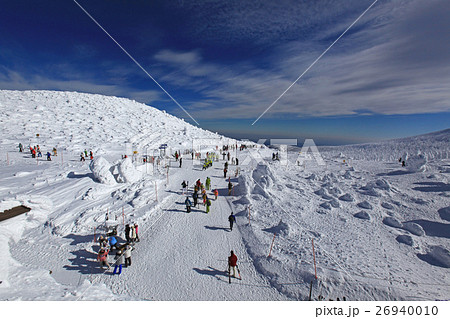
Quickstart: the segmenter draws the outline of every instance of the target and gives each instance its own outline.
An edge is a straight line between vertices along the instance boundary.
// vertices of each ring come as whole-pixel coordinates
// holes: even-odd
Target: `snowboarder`
[[[206,190],[210,190],[211,182],[210,178],[208,177],[206,178],[205,187],[206,185]]]
[[[126,245],[125,248],[124,252],[125,264],[124,266],[126,267],[131,266],[131,255],[132,247],[130,245]]]
[[[107,258],[109,251],[108,249],[101,248],[98,253],[97,259],[100,263],[100,266],[103,270],[103,266],[105,266],[108,268],[110,267],[109,262],[108,264]]]
[[[197,192],[194,192],[192,196],[193,198],[193,202],[194,200],[193,206],[195,207],[197,206],[198,194]]]
[[[230,231],[232,231],[233,225],[233,223],[237,222],[236,221],[235,217],[232,211],[231,214],[228,218],[230,225]]]
[[[216,189],[214,190],[215,200],[217,200],[218,196],[218,190]]]
[[[211,202],[209,198],[206,198],[206,213],[209,213],[210,211]]]
[[[47,152],[46,156],[47,154],[47,161],[51,161],[51,156],[50,152]]]
[[[229,277],[231,277],[231,268],[233,271],[233,277],[237,276],[236,275],[237,259],[238,261],[236,254],[235,256],[234,251],[231,251],[230,255],[228,258],[228,269]],[[231,278],[229,278],[230,282],[231,284]]]
[[[228,194],[230,197],[233,187],[233,186],[229,178],[228,189]]]
[[[123,254],[122,255],[122,250],[119,249],[116,253],[115,260],[116,258],[115,267],[113,273],[113,275],[116,274],[116,273],[118,269],[118,275],[120,275],[122,271],[122,265],[124,261]]]
[[[189,197],[186,197],[185,203],[186,207],[187,214],[188,213],[192,212],[191,211],[191,208],[192,204],[190,200],[189,201]]]
[[[131,242],[130,235],[130,231],[131,229],[128,223],[125,227],[125,236],[126,240],[128,243]]]
[[[19,145],[19,152],[23,152],[23,146],[20,142]]]
[[[55,146],[52,151],[53,151],[53,156],[57,156],[57,150]]]
[[[94,152],[90,151],[90,160],[93,160],[93,153]]]
[[[83,152],[81,152],[80,157],[80,161],[83,161],[84,163],[85,159]]]
[[[405,167],[406,165],[405,161],[403,159],[402,163],[402,167]]]
[[[84,151],[85,155],[86,158],[88,155],[86,148]]]

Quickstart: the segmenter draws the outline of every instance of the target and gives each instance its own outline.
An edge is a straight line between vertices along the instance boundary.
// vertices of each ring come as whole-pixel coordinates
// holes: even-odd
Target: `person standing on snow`
[[[234,251],[231,251],[230,256],[228,258],[228,271],[230,276],[231,274],[231,268],[233,271],[233,277],[237,276],[236,275],[236,271],[237,261],[238,260],[236,254],[235,256]]]
[[[218,190],[216,189],[214,190],[215,200],[217,200],[218,196]]]
[[[191,208],[192,204],[190,200],[189,201],[189,197],[186,197],[185,203],[186,207],[187,214],[188,213],[192,212],[191,211]]]
[[[132,243],[133,241],[133,244],[136,240],[136,231],[134,226],[133,224],[130,228],[130,237]]]
[[[180,157],[179,159],[180,165],[179,163],[179,168],[183,167],[182,166],[182,157]]]
[[[130,245],[126,245],[124,252],[125,264],[124,266],[126,267],[131,266],[131,255],[132,247]]]
[[[46,156],[47,154],[47,161],[51,161],[51,156],[50,152],[47,152]]]
[[[206,190],[210,190],[211,182],[210,178],[208,177],[206,178],[205,187],[206,185]]]
[[[115,266],[113,273],[113,275],[116,274],[117,270],[119,270],[118,273],[118,275],[120,275],[122,271],[122,265],[124,261],[124,257],[123,256],[122,250],[118,249],[120,250],[117,250],[115,258],[116,259]]]
[[[139,236],[138,233],[138,226],[135,222],[134,227],[136,235],[136,242],[140,242]]]
[[[233,225],[233,223],[237,222],[236,221],[235,217],[232,211],[231,214],[228,218],[228,220],[230,224],[230,231],[232,231]]]
[[[107,258],[109,251],[107,248],[101,248],[98,253],[97,259],[100,263],[100,268],[101,266],[102,270],[105,265],[108,269],[110,267],[109,262],[108,264]]]
[[[197,205],[198,197],[198,193],[196,192],[194,192],[192,196],[193,196],[194,205],[192,206],[196,207]]]
[[[125,227],[125,236],[127,243],[130,243],[131,242],[130,235],[130,230],[131,230],[129,225],[128,223]]]
[[[23,146],[20,142],[19,145],[19,152],[23,152]]]
[[[209,213],[210,211],[211,202],[209,198],[206,198],[206,213]]]
[[[223,172],[224,170],[224,178],[228,177],[227,176],[227,168],[224,168]]]
[[[109,241],[109,242],[111,249],[114,247],[117,249],[119,249],[117,240],[114,236],[110,236]]]

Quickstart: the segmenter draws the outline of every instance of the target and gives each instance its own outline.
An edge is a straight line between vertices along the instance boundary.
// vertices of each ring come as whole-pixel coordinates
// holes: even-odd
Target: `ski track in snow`
[[[271,161],[271,149],[261,149],[265,163],[243,166],[239,177],[230,176],[235,187],[233,196],[227,196],[227,182],[223,177],[223,160],[205,171],[192,164],[190,155],[183,157],[183,168],[169,158],[169,184],[164,167],[157,167],[153,174],[153,165],[135,165],[142,175],[138,181],[108,185],[98,183],[89,169],[89,161],[79,163],[79,153],[85,149],[94,150],[94,157],[103,156],[113,165],[119,164],[121,155],[136,150],[143,155],[166,143],[174,150],[191,149],[195,139],[213,139],[220,144],[234,144],[233,140],[193,127],[181,120],[147,106],[125,99],[78,93],[38,91],[1,91],[0,102],[2,108],[0,152],[8,156],[0,160],[0,211],[23,204],[33,209],[28,213],[0,223],[0,246],[7,254],[0,259],[0,300],[306,300],[313,281],[313,298],[334,299],[345,296],[350,300],[424,300],[447,299],[450,292],[450,253],[449,134],[448,130],[429,135],[374,144],[319,149],[327,166],[321,167],[310,161],[303,166],[295,165],[299,150],[290,151],[290,167]],[[123,235],[123,210],[126,222],[138,222],[140,239],[132,253],[132,266],[124,269],[120,276],[100,270],[96,258],[98,244],[93,242],[94,234],[105,233],[105,214],[119,225],[119,236]],[[206,214],[203,205],[186,214],[180,182],[187,179],[191,187],[199,177],[203,183],[208,175],[212,180],[212,189],[219,188],[219,199],[212,202],[211,212]],[[44,154],[55,145],[60,154],[49,163],[44,158],[30,159],[27,145],[41,145]],[[237,254],[243,281],[233,278],[229,285],[226,269],[230,249]],[[227,219],[232,209],[237,217],[237,227],[230,233]],[[312,255],[312,238],[315,244],[318,280],[314,280],[314,267]],[[401,156],[407,160],[407,167],[402,169],[397,160]],[[19,141],[25,146],[25,153],[16,152]],[[237,152],[242,164],[249,152]],[[267,257],[275,233],[272,255]],[[248,217],[249,204],[251,209],[250,224]],[[234,173],[235,166],[231,165],[229,172]]]

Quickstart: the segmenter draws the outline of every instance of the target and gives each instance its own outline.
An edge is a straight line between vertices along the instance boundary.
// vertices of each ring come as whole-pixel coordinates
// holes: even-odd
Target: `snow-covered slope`
[[[321,165],[312,157],[298,165],[298,152],[288,153],[288,162],[271,161],[272,150],[258,147],[240,151],[232,148],[236,141],[192,126],[181,120],[150,107],[126,99],[79,93],[40,91],[0,91],[1,124],[0,157],[0,211],[19,205],[31,207],[31,212],[0,223],[0,299],[5,300],[289,300],[306,300],[312,283],[312,299],[385,300],[425,300],[448,299],[450,282],[448,270],[450,266],[450,194],[448,149],[449,130],[424,136],[374,144],[320,149],[325,165]],[[132,254],[133,264],[118,277],[99,269],[96,256],[99,247],[93,237],[105,233],[106,227],[116,225],[122,243],[124,224],[138,222],[141,239]],[[183,180],[189,181],[189,195],[195,181],[200,178],[203,183],[208,175],[219,193],[208,215],[202,205],[186,215],[180,185]],[[229,196],[227,189],[228,179],[224,179],[222,155],[207,171],[188,154],[193,148],[204,158],[206,152],[212,152],[229,144],[231,156],[240,158],[240,172],[230,163],[227,177],[235,187]],[[242,281],[233,279],[230,286],[226,271],[226,257],[232,248],[238,255]],[[31,146],[39,144],[44,153],[56,147],[59,155],[46,162],[45,158],[32,159],[27,148],[23,154],[18,152],[18,143]],[[231,210],[237,215],[237,226],[231,233],[228,229],[228,216]],[[80,153],[85,150],[94,152],[94,161],[80,162]],[[182,167],[170,155],[180,150],[184,157]],[[155,162],[142,163],[142,155],[155,155]],[[197,149],[200,140],[209,141],[210,148]],[[159,151],[160,144],[168,144],[167,157]],[[397,161],[399,157],[406,159],[406,168]],[[314,240],[316,268],[311,247]],[[251,159],[264,158],[258,164]]]

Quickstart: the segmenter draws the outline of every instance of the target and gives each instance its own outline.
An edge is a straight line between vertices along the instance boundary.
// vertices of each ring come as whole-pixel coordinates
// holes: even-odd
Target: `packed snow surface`
[[[449,130],[410,138],[363,145],[319,148],[323,164],[312,155],[308,161],[299,161],[299,149],[290,149],[288,153],[280,152],[280,161],[272,161],[272,153],[278,151],[246,142],[239,142],[196,127],[157,109],[122,98],[70,92],[33,91],[0,91],[1,125],[0,212],[22,204],[30,208],[31,212],[0,222],[0,300],[307,300],[312,282],[312,299],[383,300],[443,300],[450,296],[450,191]],[[112,275],[112,269],[101,269],[96,259],[99,248],[98,237],[117,227],[119,244],[125,243],[124,225],[138,223],[140,241],[134,244],[131,267],[124,268],[121,275]],[[213,203],[208,215],[202,203],[186,214],[185,196],[191,196],[195,181],[199,179],[205,184],[206,177],[210,177],[212,188],[206,192]],[[228,278],[227,260],[231,249],[236,253],[242,279]],[[221,151],[228,144],[230,156],[227,179],[223,171],[225,161]],[[217,155],[211,167],[203,170],[202,165],[207,153]],[[40,145],[43,157],[32,158],[28,146]],[[228,220],[231,211],[235,212],[237,223],[230,232]],[[47,162],[45,154],[54,148],[58,153]],[[182,180],[189,181],[187,195],[182,193]],[[182,166],[173,156],[176,150],[182,153]],[[17,151],[19,143],[24,144],[24,152]],[[109,262],[114,263],[114,250],[109,256]],[[79,161],[85,150],[88,154],[84,161]],[[240,161],[239,167],[232,163],[237,156]],[[217,201],[211,192],[218,189]],[[229,195],[228,181],[234,185]],[[235,149],[243,144],[248,146],[243,150]],[[316,263],[314,267],[313,243]]]

